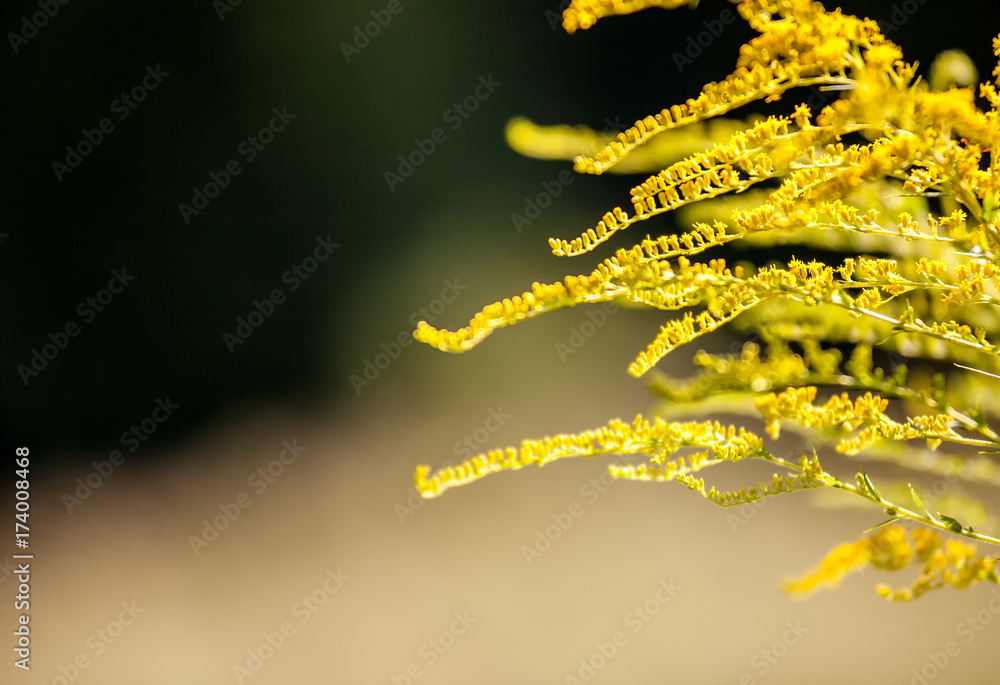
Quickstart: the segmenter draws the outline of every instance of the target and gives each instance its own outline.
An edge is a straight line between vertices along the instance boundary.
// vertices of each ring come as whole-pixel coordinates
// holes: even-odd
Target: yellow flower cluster
[[[911,601],[930,591],[947,585],[963,589],[976,582],[987,580],[997,582],[996,569],[997,559],[978,555],[975,548],[956,540],[942,540],[941,535],[933,530],[918,528],[911,530],[909,541],[903,526],[889,526],[851,543],[844,543],[833,550],[823,559],[818,567],[801,578],[786,581],[785,590],[794,594],[805,594],[821,587],[836,587],[846,575],[870,566],[880,570],[899,571],[912,564],[922,564],[919,576],[912,584],[899,590],[880,583],[876,589],[880,596],[893,601]]]
[[[790,579],[785,581],[785,591],[794,594],[804,594],[824,586],[834,588],[850,573],[863,570],[868,564],[884,570],[897,571],[908,565],[913,558],[914,550],[907,542],[905,529],[901,526],[888,526],[880,529],[871,535],[863,537],[854,542],[841,544],[826,555],[817,568],[798,579]],[[927,539],[940,538],[935,532],[918,529],[915,542],[922,550],[927,544]]]
[[[472,348],[496,329],[557,308],[574,306],[578,304],[606,301],[621,293],[609,293],[605,290],[606,280],[599,275],[581,276],[575,277],[567,276],[562,283],[547,285],[533,283],[531,291],[487,306],[472,319],[467,327],[455,332],[437,329],[424,322],[420,322],[414,334],[415,339],[444,351],[453,352],[462,352]]]
[[[754,502],[762,498],[791,492],[817,488],[827,487],[831,484],[827,479],[823,478],[824,474],[816,458],[811,459],[802,455],[797,475],[789,476],[774,473],[770,482],[760,481],[760,487],[755,486],[745,487],[737,491],[719,491],[713,486],[707,493],[704,479],[695,478],[684,472],[677,473],[675,478],[690,489],[698,492],[717,505],[724,507],[730,507]],[[647,480],[639,476],[633,477],[627,473],[616,476],[636,480]],[[669,480],[669,478],[653,478],[653,480]],[[613,470],[612,475],[618,475]],[[782,465],[790,467],[787,463]]]
[[[669,9],[685,6],[689,4],[692,0],[574,0],[565,11],[563,17],[563,25],[567,33],[573,34],[578,29],[585,30],[591,27],[598,19],[617,14],[621,15],[631,13],[649,7],[659,7]]]
[[[890,401],[869,392],[852,399],[847,392],[832,396],[823,405],[814,405],[817,388],[812,386],[790,388],[780,393],[771,393],[755,399],[755,405],[765,419],[768,431],[773,437],[778,438],[781,423],[789,419],[803,427],[818,431],[849,433],[863,427],[857,434],[842,440],[837,446],[838,451],[851,455],[857,454],[877,440],[890,440],[900,442],[915,439],[922,439],[935,448],[943,441],[976,445],[989,446],[988,442],[964,436],[954,430],[958,418],[945,414],[929,414],[908,417],[904,423],[895,422],[885,414]]]
[[[424,497],[433,497],[452,487],[468,483],[498,471],[519,469],[532,464],[542,466],[557,459],[568,457],[587,457],[609,453],[625,454],[642,453],[650,455],[654,464],[663,464],[681,447],[709,447],[713,454],[713,461],[735,461],[750,457],[773,460],[770,454],[763,450],[761,438],[743,429],[714,422],[669,423],[658,419],[651,422],[639,415],[630,425],[616,418],[603,428],[575,434],[561,434],[539,440],[524,440],[519,449],[510,447],[478,455],[454,467],[447,467],[432,475],[426,466],[418,467],[416,479],[417,488]],[[699,468],[707,463],[692,457],[691,466],[684,466],[683,458],[667,468],[683,472]]]
[[[600,429],[521,442],[520,448],[496,449],[435,473],[420,465],[416,485],[426,498],[501,470],[611,453],[646,455],[648,463],[611,466],[613,477],[643,481],[677,481],[724,508],[801,490],[828,488],[846,491],[890,517],[864,538],[839,546],[810,574],[786,585],[794,593],[832,584],[864,565],[895,572],[915,562],[923,565],[918,581],[903,590],[879,589],[888,598],[907,600],[937,587],[998,580],[993,559],[942,533],[996,545],[1000,539],[942,513],[933,516],[907,481],[874,483],[863,468],[842,478],[824,470],[815,451],[796,460],[777,459],[755,432],[729,424],[672,420],[679,413],[720,411],[761,417],[772,439],[785,427],[850,457],[861,454],[911,471],[1000,486],[1000,471],[991,456],[969,457],[969,449],[1000,453],[1000,435],[989,423],[1000,416],[995,394],[1000,373],[1000,241],[1000,91],[1000,65],[978,91],[990,108],[981,111],[974,96],[975,71],[965,57],[951,52],[933,65],[926,80],[872,21],[828,10],[814,0],[731,0],[757,35],[740,48],[732,73],[702,87],[697,95],[639,120],[618,135],[514,119],[507,129],[508,140],[520,153],[544,159],[572,159],[577,173],[643,172],[624,202],[570,240],[550,238],[549,245],[557,257],[592,252],[634,224],[676,211],[685,229],[618,249],[586,275],[573,276],[488,305],[459,330],[448,332],[421,321],[413,337],[443,351],[466,352],[498,329],[558,308],[615,301],[674,313],[627,370],[642,377],[668,353],[727,325],[755,338],[737,354],[696,353],[696,376],[677,380],[656,373],[650,385],[662,404],[629,424],[615,419]],[[696,3],[691,0],[571,0],[562,17],[570,34],[609,16]],[[706,484],[703,471],[719,463],[763,459],[778,470],[769,480],[727,492]],[[792,97],[805,85],[830,96],[816,115],[805,103],[746,121],[724,118],[742,106]],[[902,482],[916,509],[894,503]],[[743,248],[754,263],[737,262],[733,250]],[[889,523],[904,520],[920,525],[910,532]],[[963,518],[973,507],[945,507]],[[977,515],[968,521],[981,528],[990,517]],[[779,244],[796,250],[768,251]]]

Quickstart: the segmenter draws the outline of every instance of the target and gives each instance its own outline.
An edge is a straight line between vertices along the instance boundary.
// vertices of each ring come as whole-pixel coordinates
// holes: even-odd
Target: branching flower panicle
[[[974,86],[975,70],[964,54],[943,54],[925,80],[873,21],[825,9],[814,0],[731,0],[757,35],[737,52],[733,72],[681,103],[670,104],[616,135],[514,119],[507,128],[508,142],[519,152],[536,158],[570,160],[579,174],[641,173],[626,202],[605,212],[574,237],[549,239],[555,256],[582,256],[640,223],[674,212],[684,228],[619,249],[591,270],[488,305],[456,332],[419,324],[414,338],[446,352],[466,352],[502,328],[553,310],[613,301],[669,312],[659,332],[627,369],[635,377],[646,375],[659,402],[649,416],[491,451],[439,472],[419,466],[416,487],[427,498],[493,473],[567,458],[612,454],[645,455],[649,463],[610,466],[610,475],[625,480],[680,483],[724,508],[802,490],[840,490],[887,516],[862,538],[836,547],[810,574],[786,584],[788,592],[801,593],[832,585],[865,566],[893,572],[918,564],[918,579],[903,589],[878,588],[887,599],[910,600],[946,584],[961,589],[980,581],[998,582],[995,557],[983,556],[959,537],[996,546],[994,520],[974,498],[930,500],[909,483],[877,478],[842,464],[858,457],[888,463],[917,475],[944,475],[989,486],[1000,486],[1000,436],[990,424],[1000,412],[994,397],[1000,372],[1000,166],[1000,66],[993,70],[994,81]],[[696,375],[677,380],[653,369],[667,354],[728,325],[753,339],[733,354],[695,353]],[[654,7],[668,9],[697,4],[692,0],[572,0],[563,15],[566,31],[588,30],[604,18]],[[769,462],[776,469],[772,478],[732,491],[720,491],[704,480],[710,466],[750,459]],[[802,87],[818,87],[832,98],[818,113],[799,102],[786,114],[726,118],[740,108],[795,98]],[[794,459],[778,458],[761,434],[777,440],[782,429],[806,436],[841,466],[828,472],[815,449]],[[751,257],[776,245],[791,246],[804,256],[736,264],[732,251],[744,248]],[[680,417],[717,411],[754,416],[764,430]],[[990,105],[979,110],[975,94]],[[1000,58],[1000,36],[992,48]]]

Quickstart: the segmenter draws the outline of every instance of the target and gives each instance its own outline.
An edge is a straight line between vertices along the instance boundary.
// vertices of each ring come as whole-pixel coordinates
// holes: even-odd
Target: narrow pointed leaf
[[[894,518],[890,518],[865,530],[864,533],[868,533],[875,530],[880,527],[893,522],[897,519]]]
[[[911,484],[909,487],[911,495],[920,510],[929,518],[933,520],[933,518],[925,507],[912,486]]]

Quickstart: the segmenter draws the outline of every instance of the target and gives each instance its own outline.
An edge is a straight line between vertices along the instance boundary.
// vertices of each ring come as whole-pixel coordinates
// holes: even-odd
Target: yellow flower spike
[[[911,531],[912,543],[906,538],[906,530],[900,526],[888,526],[856,542],[843,544],[826,556],[818,568],[799,580],[786,583],[785,590],[792,593],[808,592],[822,585],[835,586],[849,572],[869,564],[882,570],[899,571],[913,563],[923,563],[920,574],[910,586],[895,590],[885,584],[876,585],[876,591],[881,597],[895,601],[911,601],[932,590],[948,585],[962,589],[978,581],[998,582],[995,570],[997,559],[980,557],[974,548],[958,540],[942,541],[939,532],[919,528]]]
[[[820,563],[818,567],[798,579],[787,579],[783,584],[784,592],[800,595],[810,593],[822,587],[832,588],[838,586],[846,576],[852,572],[861,570],[869,561],[870,542],[864,538],[856,542],[841,544],[829,552]]]
[[[725,143],[732,135],[746,126],[746,122],[733,119],[716,118],[709,121],[697,122],[683,128],[661,132],[643,145],[633,148],[631,152],[607,170],[611,173],[618,174],[648,173],[659,170],[691,155],[709,150],[713,145]],[[629,137],[624,134],[614,134],[597,132],[582,126],[540,126],[523,117],[516,117],[508,122],[505,133],[508,145],[521,155],[546,160],[572,160],[578,157],[586,158],[593,157],[615,142],[618,135],[628,144]],[[634,126],[640,135],[646,135],[658,126],[655,118],[648,117]],[[594,230],[600,235],[602,227],[599,223]],[[614,148],[621,152],[622,140]]]

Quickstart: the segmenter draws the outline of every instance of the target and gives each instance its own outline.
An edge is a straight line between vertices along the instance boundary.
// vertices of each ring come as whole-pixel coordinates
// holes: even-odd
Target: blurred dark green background
[[[59,9],[26,43],[10,37],[41,11],[38,0],[17,0],[4,5],[2,139],[0,161],[0,272],[3,276],[0,340],[0,435],[54,455],[114,448],[121,433],[150,415],[159,397],[181,406],[149,439],[167,445],[214,421],[265,405],[317,412],[381,411],[441,400],[442,388],[466,383],[546,384],[552,341],[525,326],[483,346],[481,356],[451,357],[411,345],[368,387],[351,383],[389,342],[411,329],[410,316],[439,297],[449,278],[467,288],[435,323],[459,327],[486,302],[590,268],[604,253],[567,263],[547,254],[548,236],[573,237],[613,205],[625,203],[632,178],[578,178],[540,218],[518,234],[509,218],[566,166],[520,158],[505,147],[502,127],[515,114],[543,123],[583,123],[599,129],[623,128],[639,117],[695,94],[702,83],[725,75],[750,30],[737,21],[680,74],[673,54],[731,4],[704,0],[696,10],[643,12],[570,37],[554,26],[558,3],[532,0],[457,1],[401,0],[396,16],[382,0],[244,2],[42,1]],[[878,18],[909,59],[928,65],[938,50],[966,48],[988,78],[991,40],[999,28],[989,15],[971,23],[982,2],[842,2],[845,10]],[[288,299],[232,354],[222,338],[277,287]],[[177,208],[235,158],[242,171],[188,224]],[[447,136],[404,183],[390,190],[384,176],[439,126]],[[89,323],[76,309],[123,267],[135,280]],[[81,331],[25,386],[18,369],[72,321]],[[319,236],[341,245],[294,293],[281,274],[310,256]],[[78,166],[58,180],[53,167],[107,116],[115,126]],[[271,121],[273,107],[296,116],[253,160],[237,148]],[[501,84],[456,129],[444,113],[475,92],[480,76]],[[167,74],[123,120],[115,100],[142,83],[148,68]],[[546,353],[514,370],[491,361],[504,344]],[[348,61],[343,49],[374,16],[392,19]],[[623,368],[645,341],[637,340],[611,362]],[[635,242],[632,234],[608,249]],[[646,230],[670,230],[666,222]]]

